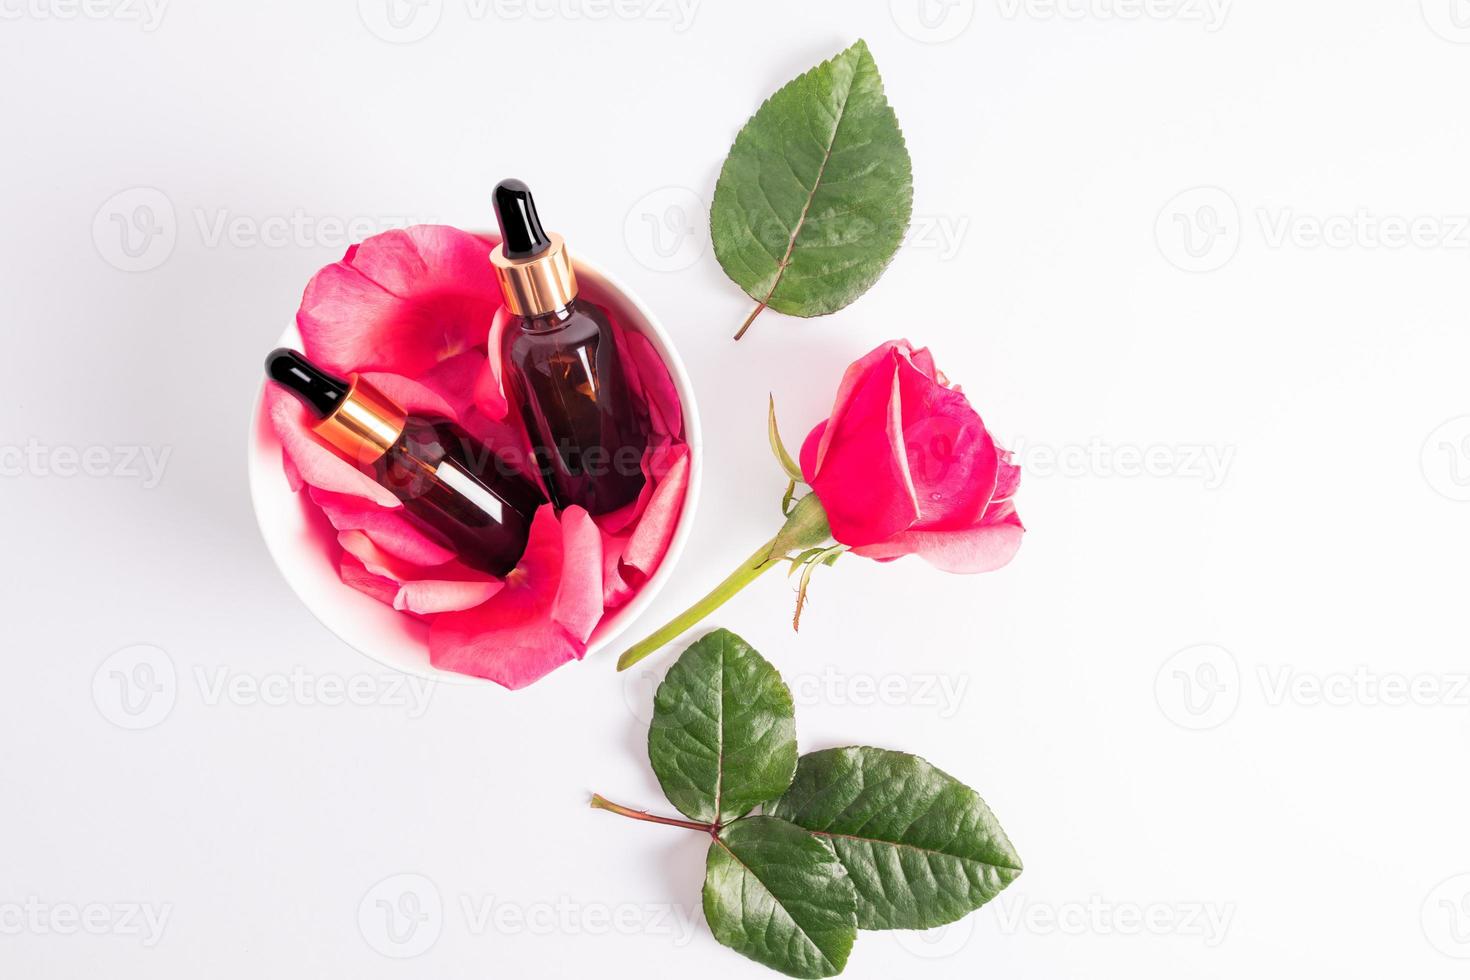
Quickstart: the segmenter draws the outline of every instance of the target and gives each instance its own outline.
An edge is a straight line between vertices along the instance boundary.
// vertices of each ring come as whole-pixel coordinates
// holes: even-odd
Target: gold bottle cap
[[[361,466],[375,463],[401,436],[406,420],[406,413],[393,401],[360,376],[353,374],[350,378],[352,387],[332,412],[312,427],[314,432],[348,459]]]
[[[540,253],[528,258],[516,259],[506,257],[503,243],[496,245],[489,257],[496,271],[506,307],[514,315],[528,317],[547,315],[565,307],[576,297],[578,290],[575,274],[562,235],[549,233],[550,246]]]

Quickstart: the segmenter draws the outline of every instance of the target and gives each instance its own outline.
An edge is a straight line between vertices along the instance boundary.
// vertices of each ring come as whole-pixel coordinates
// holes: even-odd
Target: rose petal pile
[[[313,437],[305,407],[275,386],[267,386],[266,411],[283,448],[283,463],[293,490],[303,490],[335,529],[339,553],[333,557],[343,582],[411,616],[429,621],[428,656],[433,665],[518,688],[585,654],[590,637],[605,615],[629,602],[664,558],[683,507],[690,462],[679,397],[665,365],[646,337],[619,327],[614,316],[615,335],[634,393],[647,412],[651,440],[641,464],[647,481],[638,500],[619,511],[593,518],[576,506],[557,514],[548,503],[534,517],[527,550],[517,567],[503,580],[465,566],[408,521],[397,498]],[[297,319],[307,357],[338,374],[360,373],[410,413],[450,417],[491,447],[515,447],[526,460],[531,452],[522,428],[510,419],[501,381],[498,337],[508,320],[487,254],[496,242],[445,226],[424,225],[380,234],[349,249],[342,260],[323,269],[307,285]]]
[[[964,394],[939,372],[929,351],[900,340],[887,342],[849,366],[841,382],[831,416],[812,430],[801,448],[799,466],[825,510],[833,537],[859,555],[885,561],[913,553],[948,572],[975,573],[995,570],[1010,561],[1019,548],[1024,530],[1012,501],[1021,475],[1009,453],[999,448]]]

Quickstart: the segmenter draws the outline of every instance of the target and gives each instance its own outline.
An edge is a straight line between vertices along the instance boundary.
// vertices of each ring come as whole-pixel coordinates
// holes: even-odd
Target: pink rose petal
[[[909,472],[902,431],[902,410],[896,360],[891,357],[879,364],[851,390],[844,412],[812,430],[802,448],[799,461],[805,476],[825,507],[834,538],[853,547],[882,541],[911,526],[921,515]],[[820,464],[816,463],[823,441],[828,446]]]
[[[627,331],[617,331],[620,353],[635,394],[647,409],[652,433],[655,439],[683,439],[683,418],[681,402],[667,367],[649,339],[640,334]]]
[[[406,414],[424,417],[441,417],[454,419],[456,415],[454,408],[441,396],[423,384],[401,375],[388,372],[362,372],[361,377],[375,387],[403,410]]]
[[[353,555],[344,551],[339,560],[339,574],[343,583],[388,605],[393,605],[399,589],[398,583],[389,578],[372,573]]]
[[[636,592],[644,577],[634,569],[624,569],[622,558],[627,546],[629,537],[609,534],[603,532],[603,605],[606,612],[620,607],[628,602]],[[640,581],[632,583],[625,572],[630,572]]]
[[[602,539],[596,525],[583,508],[574,506],[566,509],[561,516],[563,536],[563,571],[552,608],[552,618],[584,644],[603,615],[603,578]]]
[[[854,554],[883,561],[893,560],[908,554],[917,554],[932,565],[946,572],[971,574],[992,571],[1008,564],[1019,550],[1024,531],[1013,506],[1007,502],[996,515],[987,514],[985,522],[967,529],[938,531],[905,531],[884,542],[853,549]]]
[[[398,609],[423,614],[459,611],[479,605],[499,592],[504,586],[504,582],[453,561],[430,570],[406,564],[376,546],[362,531],[340,531],[338,540],[344,551],[358,560],[369,573],[397,583],[398,587],[391,605]]]
[[[452,357],[440,362],[418,379],[422,385],[440,398],[450,409],[449,417],[462,423],[475,406],[474,391],[477,380],[485,367],[487,359],[483,351],[477,348]]]
[[[913,349],[907,340],[888,341],[849,365],[840,382],[829,419],[839,418],[846,413],[849,404],[859,386],[865,381],[873,368],[890,359],[895,352],[903,355]],[[824,436],[815,449],[814,468],[820,468],[825,459],[831,436]]]
[[[324,511],[334,528],[340,531],[360,530],[382,551],[393,557],[416,566],[438,566],[455,559],[455,553],[425,535],[404,514],[403,510],[387,511],[361,498],[310,488],[311,499]]]
[[[511,323],[511,314],[502,306],[496,311],[489,324],[487,342],[487,359],[478,375],[473,392],[475,401],[481,412],[488,417],[497,419],[505,417],[509,411],[509,402],[501,379],[504,332]]]
[[[1019,487],[1021,473],[1020,468],[1012,463],[1012,454],[1008,451],[998,449],[998,466],[997,485],[992,500],[992,504],[998,501],[1008,500],[1014,496]]]
[[[647,576],[659,565],[667,551],[682,511],[690,470],[690,459],[687,447],[682,447],[683,451],[654,492],[629,541],[622,562]]]
[[[440,361],[483,343],[486,328],[500,303],[499,287],[487,257],[493,243],[447,226],[423,225],[376,235],[350,250],[344,259],[320,271],[307,285],[297,319],[308,357],[334,372],[384,370],[415,377]]]
[[[306,409],[291,395],[274,385],[267,385],[265,403],[273,428],[282,445],[283,452],[302,482],[329,491],[362,497],[384,508],[398,508],[399,502],[393,494],[321,443],[309,429]]]
[[[550,504],[541,507],[534,520],[526,553],[500,593],[474,609],[440,615],[432,623],[429,640],[431,663],[443,669],[483,677],[514,690],[526,686],[568,661],[580,658],[586,649],[552,616],[563,560],[562,530]]]
[[[939,385],[906,359],[896,362],[902,418],[902,437],[909,475],[920,513],[913,527],[932,530],[967,527],[976,520],[990,500],[997,482],[998,454],[993,441],[974,409],[960,393]]]
[[[392,603],[395,609],[425,615],[470,609],[480,605],[498,593],[505,585],[499,580],[469,581],[441,580],[425,579],[402,583]]]

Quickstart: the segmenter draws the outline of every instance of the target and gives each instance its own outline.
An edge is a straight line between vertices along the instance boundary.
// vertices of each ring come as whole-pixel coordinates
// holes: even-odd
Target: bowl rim
[[[669,581],[691,535],[701,491],[703,463],[700,417],[695,392],[685,365],[665,327],[639,294],[595,262],[574,255],[572,259],[577,276],[621,298],[637,315],[639,322],[632,325],[652,342],[667,367],[681,403],[685,439],[690,451],[690,472],[680,516],[662,561],[631,601],[600,621],[587,644],[584,661],[608,647],[636,622]],[[270,487],[266,481],[275,479],[292,494],[279,467],[265,467],[263,449],[279,450],[279,443],[264,415],[265,383],[263,376],[257,385],[246,438],[247,472],[252,511],[272,561],[299,601],[328,632],[370,660],[394,670],[435,681],[471,685],[501,686],[490,679],[444,670],[429,663],[426,647],[421,662],[408,662],[372,649],[372,644],[346,636],[334,621],[336,616],[307,596],[307,571],[296,569],[300,559],[290,545],[290,538],[266,523],[266,495],[280,495],[280,489]],[[351,605],[359,600],[382,607],[383,603],[337,580],[336,586]],[[294,319],[277,339],[278,346],[301,345],[302,341]]]

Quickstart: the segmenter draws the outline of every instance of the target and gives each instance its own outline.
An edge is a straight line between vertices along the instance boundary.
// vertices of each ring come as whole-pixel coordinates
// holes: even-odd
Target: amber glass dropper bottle
[[[507,392],[523,418],[548,489],[558,509],[578,504],[594,515],[613,511],[635,500],[644,484],[641,462],[647,439],[641,408],[632,398],[607,313],[578,295],[576,277],[562,236],[544,231],[528,186],[511,178],[495,187],[494,204],[503,240],[490,254],[512,319],[503,336],[502,350]]]
[[[362,377],[340,378],[316,366],[296,351],[284,348],[273,351],[266,360],[267,375],[298,398],[316,418],[313,432],[339,454],[398,497],[409,520],[430,539],[456,553],[463,564],[502,577],[514,569],[525,550],[535,512],[546,501],[535,484],[449,418],[409,415]]]

